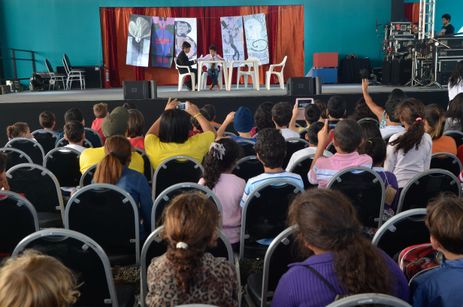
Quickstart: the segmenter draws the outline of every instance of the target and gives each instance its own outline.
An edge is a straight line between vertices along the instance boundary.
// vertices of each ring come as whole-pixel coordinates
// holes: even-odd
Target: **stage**
[[[32,130],[38,129],[38,116],[41,111],[47,110],[56,113],[58,128],[63,126],[63,115],[66,110],[72,107],[80,108],[89,127],[93,119],[92,106],[98,102],[107,102],[111,108],[124,104],[122,88],[115,89],[97,89],[62,91],[64,90],[36,92],[25,92],[0,95],[0,144],[6,143],[5,129],[8,125],[18,121],[24,121],[29,123]],[[164,108],[167,98],[172,97],[181,100],[190,100],[200,106],[207,104],[213,104],[217,111],[217,120],[221,122],[227,113],[235,110],[240,106],[248,106],[253,112],[260,103],[267,101],[274,102],[284,101],[293,102],[295,97],[287,96],[286,91],[274,86],[269,91],[262,87],[259,92],[249,87],[245,89],[241,86],[238,90],[234,84],[231,91],[211,91],[207,90],[198,92],[178,91],[176,86],[166,86],[158,87],[158,98],[151,100],[130,100],[144,114],[147,128],[157,118]],[[361,88],[359,84],[349,84],[345,85],[323,85],[322,94],[315,97],[327,101],[331,95],[341,95],[345,97],[348,103],[348,113],[352,112],[357,101],[361,96]],[[448,98],[446,89],[419,87],[400,87],[410,97],[415,97],[427,104],[434,103],[447,107]],[[374,100],[381,104],[385,102],[388,95],[394,87],[386,86],[371,86],[369,90]]]

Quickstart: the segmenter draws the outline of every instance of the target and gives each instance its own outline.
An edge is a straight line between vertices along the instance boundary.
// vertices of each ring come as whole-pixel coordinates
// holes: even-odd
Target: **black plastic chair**
[[[13,192],[5,191],[0,191],[0,258],[3,256],[9,256],[13,251],[16,245],[26,236],[39,230],[38,217],[35,209],[31,203],[28,200]]]
[[[153,176],[152,194],[154,200],[163,191],[173,185],[179,183],[190,182],[197,183],[203,174],[203,167],[193,159],[191,157],[183,156],[176,156],[163,161],[157,168]]]
[[[33,204],[37,212],[39,220],[40,227],[62,227],[62,219],[64,211],[64,205],[59,183],[56,177],[50,171],[43,167],[35,164],[19,164],[9,169],[6,174],[11,191],[21,194]]]
[[[75,274],[79,285],[80,297],[74,306],[133,306],[135,290],[133,287],[121,284],[116,289],[112,275],[111,267],[107,256],[103,249],[93,240],[85,235],[71,230],[50,228],[33,233],[22,240],[16,247],[13,253],[14,258],[28,249],[33,249],[58,259]]]
[[[92,238],[101,245],[109,257],[113,265],[139,264],[140,241],[139,224],[140,223],[137,205],[129,193],[116,186],[107,184],[92,184],[77,191],[70,199],[65,207],[64,222],[65,228],[80,232]]]
[[[64,138],[62,138],[56,141],[55,148],[60,148],[64,147],[70,143]],[[84,139],[83,146],[83,147],[88,148],[92,148],[93,146],[91,142],[87,139]]]
[[[38,129],[40,130],[35,130],[32,134],[36,141],[39,142],[43,149],[45,154],[49,152],[51,150],[55,148],[55,145],[58,139],[57,134],[43,129]]]
[[[97,165],[95,164],[87,169],[81,176],[79,182],[79,187],[83,187],[92,184],[94,174],[95,174],[96,169]]]
[[[453,155],[453,154],[442,152],[438,153],[434,153],[432,156],[430,169],[441,169],[446,170],[458,177],[460,174],[462,170],[462,166],[460,161],[457,156]]]
[[[85,128],[85,139],[86,139],[91,143],[92,147],[96,148],[99,147],[103,146],[103,142],[99,134],[95,131],[90,128]]]
[[[378,120],[370,117],[365,117],[367,118],[362,118],[357,121],[358,124],[365,123],[371,123],[369,122],[376,124],[379,128],[379,124]]]
[[[308,155],[310,156],[302,157],[296,161],[292,167],[287,171],[300,175],[302,179],[304,184],[304,188],[307,189],[316,187],[316,185],[313,185],[309,182],[308,177],[308,173],[310,168],[313,161],[313,155]]]
[[[151,213],[151,230],[154,231],[157,227],[161,226],[162,219],[163,213],[165,209],[173,198],[180,194],[187,192],[198,192],[203,193],[206,197],[210,199],[216,204],[218,209],[222,215],[223,210],[220,201],[214,193],[214,192],[205,186],[195,183],[191,183],[188,182],[184,183],[179,183],[172,186],[163,191],[157,198],[153,199],[153,205]]]
[[[286,168],[292,156],[295,152],[305,148],[309,146],[309,143],[305,140],[298,138],[291,138],[286,140],[286,154],[285,158],[283,162],[283,168]]]
[[[138,148],[135,148],[136,152],[138,152],[141,156],[143,158],[144,164],[144,174],[147,180],[150,185],[152,184],[153,174],[153,169],[151,165],[151,163],[147,155],[146,156],[146,152]]]
[[[249,140],[240,140],[236,142],[241,146],[243,155],[243,157],[251,156],[255,156],[256,154],[254,146],[255,146],[255,142],[253,142]]]
[[[391,218],[382,225],[375,234],[371,243],[386,252],[392,258],[396,257],[403,249],[416,244],[427,243],[429,242],[429,231],[424,222],[427,212],[425,208],[418,209],[412,209],[399,213]]]
[[[0,153],[4,153],[7,157],[6,170],[7,170],[12,167],[19,164],[26,163],[32,164],[33,163],[31,158],[25,153],[20,150],[13,148],[0,148]]]
[[[452,137],[455,141],[457,146],[457,148],[462,145],[463,145],[463,132],[458,130],[449,130],[444,132],[444,135]]]
[[[352,167],[339,172],[331,179],[327,186],[328,189],[336,190],[341,192],[350,199],[357,212],[360,222],[366,227],[380,227],[383,221],[384,212],[385,190],[384,184],[381,178],[376,172],[369,168],[363,167]]]
[[[167,250],[167,244],[162,238],[162,232],[165,226],[162,226],[155,229],[146,240],[141,250],[140,271],[141,278],[140,279],[140,300],[141,306],[146,306],[145,299],[148,292],[147,279],[147,270],[153,258],[162,256]],[[207,252],[211,254],[215,257],[220,257],[228,259],[232,265],[234,262],[234,258],[232,248],[226,236],[218,229],[219,234],[217,240],[217,245],[207,250]]]
[[[32,139],[24,138],[14,138],[8,142],[5,146],[6,147],[14,148],[22,151],[28,155],[32,159],[33,163],[39,165],[43,165],[44,151],[41,145],[36,141]]]
[[[296,186],[290,181],[282,179],[271,179],[259,187],[249,195],[244,205],[242,212],[242,216],[240,238],[240,259],[263,257],[268,246],[256,242],[262,239],[273,239],[286,228],[288,209],[290,204],[296,195],[302,192],[300,188]]]
[[[442,193],[452,193],[458,196],[461,196],[461,185],[459,179],[449,171],[437,169],[433,169],[414,176],[403,189],[400,195],[397,209],[397,213],[411,209],[420,208],[426,208],[428,202]]]
[[[369,306],[380,306],[403,307],[411,307],[410,304],[400,299],[393,296],[377,293],[362,293],[364,294],[359,294],[346,297],[336,301],[326,306],[327,307],[347,307],[368,305]]]
[[[326,149],[328,151],[332,153],[333,155],[337,153],[335,152],[337,152],[333,142],[329,143]]]
[[[44,162],[44,166],[54,174],[57,178],[59,182],[61,187],[77,187],[81,176],[79,162],[80,153],[74,149],[68,148],[56,148],[47,153]]]
[[[248,156],[239,160],[236,164],[232,172],[237,176],[247,181],[251,178],[259,175],[263,173],[264,173],[264,168],[262,164],[257,158],[256,156]]]

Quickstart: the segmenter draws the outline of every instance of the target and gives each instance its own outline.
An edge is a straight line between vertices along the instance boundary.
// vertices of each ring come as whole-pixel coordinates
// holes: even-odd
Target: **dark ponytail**
[[[389,143],[390,145],[395,146],[395,151],[403,150],[404,154],[414,148],[418,149],[425,131],[424,126],[424,106],[422,102],[414,98],[410,98],[405,100],[397,107],[396,111],[396,115],[402,123],[406,123],[409,127],[405,133],[395,140]]]

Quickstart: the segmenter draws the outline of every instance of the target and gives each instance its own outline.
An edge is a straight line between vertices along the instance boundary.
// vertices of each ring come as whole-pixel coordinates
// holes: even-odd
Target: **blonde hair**
[[[0,270],[0,306],[17,307],[65,307],[70,306],[76,302],[79,295],[76,284],[76,281],[71,271],[55,258],[45,255],[43,255],[36,251],[28,250],[20,256],[16,258],[10,258]]]

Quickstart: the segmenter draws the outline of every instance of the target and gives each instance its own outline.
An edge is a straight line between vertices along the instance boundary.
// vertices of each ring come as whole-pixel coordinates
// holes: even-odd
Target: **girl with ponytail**
[[[336,298],[363,293],[380,293],[392,295],[407,301],[409,297],[407,281],[395,262],[383,252],[372,245],[370,241],[362,235],[362,227],[357,218],[357,213],[347,198],[339,192],[325,189],[310,189],[298,196],[291,205],[288,216],[290,225],[298,225],[296,237],[304,253],[309,252],[313,254],[303,262],[291,264],[288,272],[283,275],[279,282],[272,302],[272,306],[284,307],[288,306],[325,306],[333,302]]]
[[[213,143],[203,161],[204,171],[204,176],[200,179],[199,184],[204,185],[211,189],[216,195],[220,201],[223,209],[223,230],[235,250],[239,249],[239,244],[241,217],[241,213],[240,200],[243,194],[246,183],[243,179],[231,173],[237,161],[241,156],[241,146],[233,140],[228,138],[222,138]]]
[[[153,259],[147,271],[148,292],[146,302],[148,306],[173,306],[196,303],[230,307],[238,306],[238,288],[237,277],[233,265],[223,258],[215,258],[205,250],[213,246],[217,239],[217,228],[219,224],[220,214],[216,205],[202,194],[193,192],[188,192],[175,197],[164,212],[164,229],[162,235],[167,244],[167,251],[163,256]]]
[[[28,124],[24,122],[17,122],[7,127],[6,131],[8,139],[9,140],[20,137],[23,138],[27,138],[32,139],[33,137],[32,135]]]
[[[102,183],[116,185],[129,193],[135,201],[139,209],[139,214],[141,219],[140,224],[140,232],[142,240],[150,232],[151,228],[150,224],[152,203],[151,190],[145,176],[138,172],[127,168],[131,160],[132,148],[128,139],[122,136],[112,136],[106,140],[104,148],[106,154],[102,161],[98,163],[93,179],[93,183]]]
[[[391,136],[387,148],[386,160],[384,164],[385,171],[393,172],[396,176],[399,184],[399,188],[403,188],[414,176],[430,168],[430,164],[432,152],[432,139],[430,135],[425,133],[424,112],[424,106],[422,102],[414,98],[410,98],[403,101],[396,109],[396,115],[400,120],[406,131],[397,133]]]

